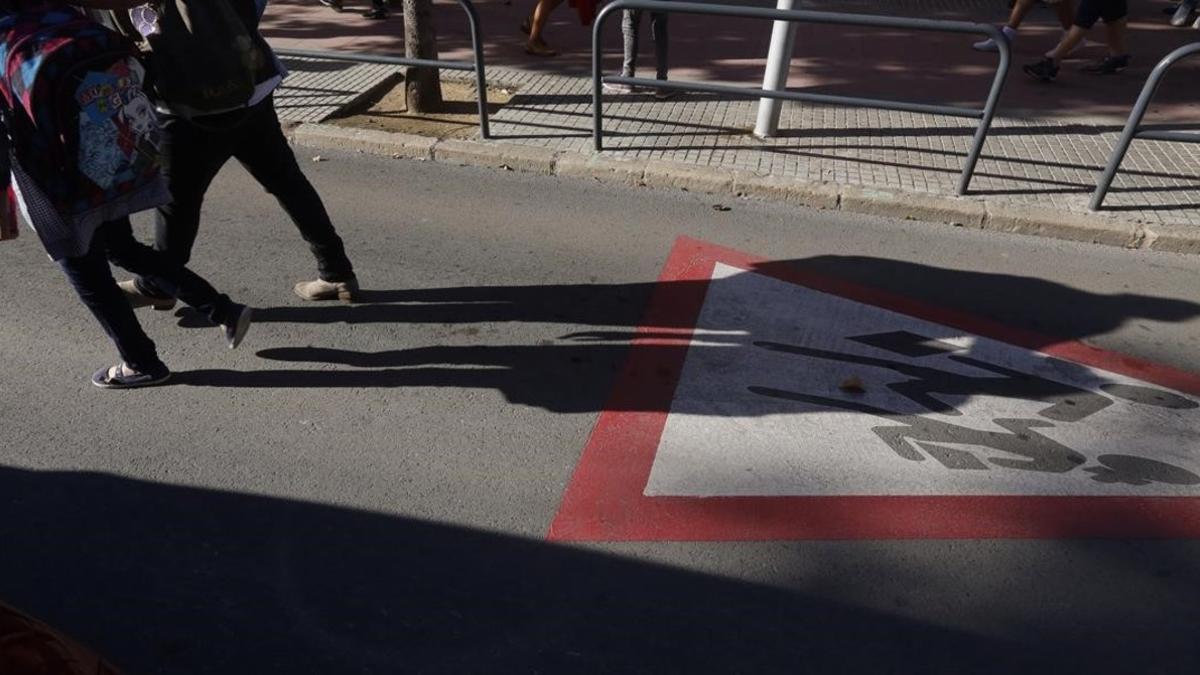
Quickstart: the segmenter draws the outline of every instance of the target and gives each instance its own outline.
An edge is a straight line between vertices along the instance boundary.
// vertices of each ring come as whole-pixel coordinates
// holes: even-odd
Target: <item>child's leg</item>
[[[156,288],[160,288],[201,312],[217,324],[225,324],[235,319],[241,308],[211,286],[206,280],[162,253],[139,242],[134,238],[128,217],[105,224],[104,250],[109,260],[115,264],[142,277],[149,279]]]
[[[1012,9],[1006,26],[1015,29],[1019,28],[1024,19],[1034,6],[1035,0],[1017,0]]]
[[[1115,56],[1122,56],[1128,54],[1126,40],[1128,8],[1128,0],[1104,0],[1101,15],[1105,23],[1109,54]]]
[[[1111,55],[1118,56],[1128,54],[1126,39],[1127,29],[1127,18],[1122,18],[1115,21],[1105,23],[1108,48]]]
[[[1087,29],[1078,25],[1073,25],[1054,49],[1046,55],[1056,62],[1062,60],[1074,50],[1083,40],[1086,34]]]
[[[88,253],[80,257],[64,259],[59,262],[80,299],[89,309],[116,346],[121,358],[130,368],[145,373],[160,373],[166,371],[166,367],[159,358],[154,344],[142,329],[127,299],[116,283],[104,253],[108,226],[102,224],[95,232],[91,249]]]
[[[562,0],[538,0],[532,15],[531,26],[529,37],[531,42],[539,42],[543,41],[542,34],[545,26],[552,12],[561,4]]]
[[[1068,31],[1073,23],[1076,12],[1076,9],[1073,0],[1063,0],[1055,5],[1059,21],[1064,31]]]

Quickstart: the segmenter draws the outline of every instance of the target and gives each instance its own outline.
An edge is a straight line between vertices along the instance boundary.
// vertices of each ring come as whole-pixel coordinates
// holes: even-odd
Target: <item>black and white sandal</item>
[[[91,378],[92,383],[98,387],[108,389],[125,389],[152,386],[160,384],[168,380],[171,374],[169,370],[164,366],[160,372],[143,372],[135,370],[123,362],[114,366],[97,371]]]

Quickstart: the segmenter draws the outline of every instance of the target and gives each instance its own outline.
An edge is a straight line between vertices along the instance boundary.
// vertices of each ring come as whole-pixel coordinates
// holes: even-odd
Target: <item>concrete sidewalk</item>
[[[976,107],[982,104],[997,56],[971,50],[974,36],[825,25],[800,25],[788,85],[817,93],[902,99]],[[1076,67],[1103,54],[1100,45],[1084,48],[1052,87],[1032,82],[1015,68],[1001,102],[1001,111],[1008,116],[1121,123],[1153,65],[1173,48],[1200,39],[1200,31],[1169,27],[1162,0],[1131,0],[1128,42],[1134,58],[1128,70],[1116,77],[1084,77]],[[767,21],[675,14],[670,17],[670,67],[672,77],[748,85],[761,83],[771,27]],[[575,11],[564,3],[551,14],[544,36],[560,54],[552,58],[532,57],[523,51],[525,37],[518,27],[530,12],[535,0],[472,0],[480,16],[487,65],[549,75],[588,76],[591,65],[591,28],[582,26]],[[369,21],[356,15],[369,0],[347,0],[346,13],[336,14],[313,0],[271,0],[261,29],[276,46],[403,54],[403,21],[398,11],[385,21]],[[1007,16],[1006,0],[794,0],[799,9],[912,16],[938,19],[1001,23]],[[1200,63],[1180,66],[1179,77],[1164,83],[1152,114],[1154,122],[1193,123],[1200,119],[1200,102],[1190,84],[1200,72]],[[457,60],[471,59],[467,22],[456,0],[435,0],[433,9],[441,57]],[[1060,30],[1053,11],[1041,6],[1028,16],[1013,47],[1016,64],[1034,61],[1057,41]],[[605,28],[606,64],[614,70],[620,61],[620,17],[611,18]],[[642,64],[649,69],[653,58],[648,27],[643,26]],[[715,0],[745,6],[775,6],[775,0]],[[1101,42],[1103,28],[1097,27],[1089,38]]]
[[[972,214],[990,210],[1033,209],[1041,220],[1094,223],[1099,238],[1114,227],[1124,234],[1111,243],[1148,247],[1157,236],[1200,240],[1200,173],[1200,144],[1135,142],[1099,217],[1086,210],[1087,200],[1122,126],[1118,120],[1099,117],[1003,116],[995,124],[974,177],[970,198],[954,199],[955,187],[974,129],[973,120],[836,106],[785,104],[780,137],[764,141],[751,135],[757,103],[703,94],[684,94],[665,102],[640,94],[605,97],[606,150],[601,157],[635,162],[642,177],[633,182],[652,183],[643,163],[666,175],[658,184],[704,190],[706,181],[718,192],[735,190],[735,176],[800,186],[819,195],[833,189],[834,207],[974,225]],[[547,73],[539,69],[489,66],[490,84],[517,90],[513,99],[492,118],[493,143],[549,161],[566,157],[579,164],[593,158],[590,80],[585,76]],[[295,63],[296,74],[280,96],[297,104],[286,112],[296,121],[316,121],[337,106],[327,106],[317,115],[296,96],[319,77],[329,81],[331,65]],[[936,197],[967,216],[930,217],[927,211],[880,208],[872,195],[879,190],[897,198],[882,201],[922,203]],[[388,75],[387,69],[377,68],[368,76],[358,72],[359,85],[337,80],[346,90],[365,91]],[[1012,81],[1005,94],[1027,95],[1032,82]],[[1193,104],[1167,99],[1170,112],[1188,112]],[[306,136],[335,143],[337,134],[328,130]],[[1071,72],[1062,78],[1079,82],[1086,76]],[[843,2],[861,9],[864,2]],[[1093,80],[1106,86],[1115,80]]]

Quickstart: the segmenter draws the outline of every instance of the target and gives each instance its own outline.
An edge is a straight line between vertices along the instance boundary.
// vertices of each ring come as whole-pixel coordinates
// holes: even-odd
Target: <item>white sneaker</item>
[[[994,39],[988,37],[987,39],[973,44],[972,48],[977,51],[986,52],[998,52],[998,47]]]
[[[302,299],[312,301],[337,300],[345,302],[354,302],[355,296],[360,289],[356,278],[341,282],[329,282],[319,278],[313,281],[302,282],[295,284],[294,289],[295,294]]]

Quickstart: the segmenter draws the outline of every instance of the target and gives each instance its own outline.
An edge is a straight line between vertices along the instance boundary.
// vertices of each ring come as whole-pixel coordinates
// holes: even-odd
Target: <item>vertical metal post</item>
[[[1006,35],[999,30],[989,26],[989,35],[999,48],[1000,62],[986,103],[961,175],[957,192],[959,196],[966,195],[985,142],[995,116],[997,106],[1010,69],[1011,61],[1011,45]]]
[[[459,0],[459,4],[463,7],[467,15],[470,28],[477,85],[477,101],[480,120],[480,135],[483,140],[491,138],[487,105],[487,88],[482,37],[477,10],[469,0]]]
[[[850,105],[927,112],[935,114],[978,118],[979,122],[958,184],[958,195],[966,194],[997,111],[998,104],[1012,63],[1011,47],[1005,35],[993,26],[975,23],[840,13],[787,10],[795,0],[777,0],[779,8],[746,7],[705,2],[664,2],[656,0],[616,0],[599,11],[593,29],[592,75],[593,93],[593,138],[595,151],[603,150],[601,43],[602,27],[609,13],[634,7],[651,11],[691,13],[705,15],[771,19],[784,29],[773,34],[772,55],[777,56],[762,89],[747,89],[766,105],[760,107],[760,123],[755,132],[774,132],[771,126],[777,126],[778,115],[768,110],[763,118],[764,108],[778,105],[775,101],[786,99],[818,100],[825,103],[845,102]],[[962,33],[982,33],[995,40],[1001,55],[985,107],[981,110],[944,106],[926,106],[840,96],[803,96],[782,91],[786,83],[785,50],[788,34],[787,27],[797,22],[839,24]],[[741,90],[734,87],[692,83],[692,90],[736,93]],[[685,89],[689,88],[675,84],[672,88]]]
[[[616,5],[610,4],[600,10],[594,20],[592,42],[592,73],[593,95],[593,133],[594,149],[598,152],[603,150],[602,105],[602,74],[601,51],[602,27],[608,15]]]
[[[1099,211],[1132,141],[1137,135],[1141,122],[1162,80],[1169,69],[1176,61],[1188,55],[1200,51],[1200,43],[1195,43],[1180,48],[1167,55],[1156,66],[1148,78],[1137,100],[1121,135],[1110,156],[1107,166],[1103,171],[1090,201],[1089,208],[1093,211]]]
[[[1089,209],[1096,212],[1100,209],[1118,170],[1137,132],[1149,102],[1148,97],[1145,101],[1140,97],[1131,114],[1117,143],[1114,147],[1107,164],[1098,181],[1089,203]],[[1142,97],[1147,93],[1144,88]]]
[[[797,27],[795,23],[790,21],[774,21],[762,89],[770,91],[779,91],[786,88],[787,78],[794,49]],[[762,138],[771,137],[777,134],[783,101],[772,98],[760,98],[756,124],[753,132],[755,136]],[[793,0],[777,0],[776,9],[789,10],[793,9]]]

